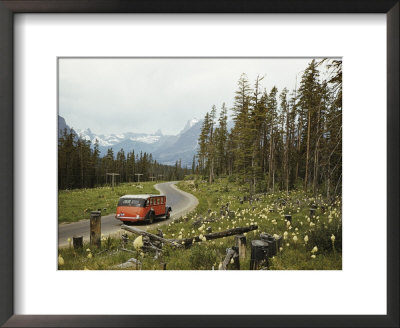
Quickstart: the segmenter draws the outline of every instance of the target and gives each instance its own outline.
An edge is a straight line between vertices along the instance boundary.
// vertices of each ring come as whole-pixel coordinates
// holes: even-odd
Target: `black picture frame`
[[[247,0],[191,0],[87,0],[40,0],[36,1],[0,0],[0,156],[0,206],[2,213],[0,220],[0,323],[6,327],[129,327],[153,327],[160,326],[193,327],[201,326],[258,327],[264,326],[275,327],[399,327],[399,144],[399,0],[275,0],[269,1]],[[14,135],[18,130],[14,130],[13,95],[13,18],[15,13],[385,13],[387,17],[387,247],[387,315],[370,315],[366,316],[350,315],[318,315],[314,316],[304,315],[283,316],[279,315],[231,316],[213,316],[161,315],[157,316],[125,315],[118,316],[86,315],[14,315],[14,297],[13,244],[19,241],[14,239],[13,212],[9,206],[13,204],[14,178]],[[370,264],[366,262],[366,271]]]

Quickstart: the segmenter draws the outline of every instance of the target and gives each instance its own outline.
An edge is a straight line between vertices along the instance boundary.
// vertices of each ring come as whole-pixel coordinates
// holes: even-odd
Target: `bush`
[[[326,229],[324,225],[318,225],[318,227],[310,232],[309,237],[309,241],[308,245],[310,250],[315,246],[313,245],[318,245],[319,252],[329,252],[333,251],[333,244],[331,238],[333,234],[335,237],[335,243],[334,241],[335,250],[342,253],[342,225],[340,220],[337,220],[328,225]]]
[[[237,182],[236,181],[236,176],[234,175],[230,175],[228,178],[228,182],[231,183]]]
[[[216,263],[217,256],[217,252],[215,248],[209,247],[205,245],[199,244],[195,244],[191,247],[190,252],[190,260],[191,268],[195,270],[201,269],[204,270],[211,270],[212,266]]]

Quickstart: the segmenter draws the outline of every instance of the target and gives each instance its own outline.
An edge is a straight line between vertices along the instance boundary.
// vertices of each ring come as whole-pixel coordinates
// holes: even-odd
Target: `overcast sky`
[[[219,110],[223,102],[231,109],[239,77],[242,73],[246,73],[252,85],[257,75],[265,76],[262,85],[269,91],[275,84],[280,92],[285,86],[290,90],[295,88],[296,74],[299,82],[301,73],[312,59],[166,59],[69,59],[59,59],[59,114],[66,119],[68,125],[76,129],[90,128],[95,134],[105,134],[129,132],[153,133],[159,129],[165,134],[177,134],[191,118],[202,119],[207,111],[215,104]]]

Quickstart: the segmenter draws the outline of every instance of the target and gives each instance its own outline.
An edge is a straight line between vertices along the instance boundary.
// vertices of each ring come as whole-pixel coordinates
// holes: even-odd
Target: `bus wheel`
[[[151,212],[149,218],[149,224],[153,224],[154,222],[155,216],[154,212]]]

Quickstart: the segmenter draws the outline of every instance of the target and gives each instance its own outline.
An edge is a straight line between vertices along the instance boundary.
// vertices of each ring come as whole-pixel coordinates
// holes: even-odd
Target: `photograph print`
[[[58,270],[342,270],[342,58],[156,58],[76,58],[60,57],[58,63]]]

